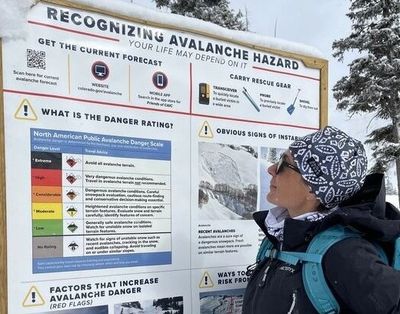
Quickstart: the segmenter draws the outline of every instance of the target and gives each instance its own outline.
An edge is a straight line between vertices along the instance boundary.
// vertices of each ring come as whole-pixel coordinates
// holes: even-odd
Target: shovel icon
[[[290,115],[294,112],[295,108],[295,103],[299,94],[301,90],[302,89],[298,89],[296,96],[293,102],[287,109],[287,110]]]

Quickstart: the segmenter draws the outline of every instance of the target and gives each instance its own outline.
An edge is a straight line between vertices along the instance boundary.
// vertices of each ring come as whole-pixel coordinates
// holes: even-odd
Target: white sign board
[[[318,129],[323,115],[321,108],[323,86],[320,68],[307,67],[300,57],[274,53],[190,32],[150,26],[92,11],[40,2],[33,7],[28,17],[29,33],[26,39],[3,42],[2,51],[5,156],[7,273],[8,313],[86,313],[241,313],[241,302],[247,279],[245,267],[253,262],[262,235],[251,218],[254,211],[271,208],[264,198],[270,182],[265,170],[294,139]]]

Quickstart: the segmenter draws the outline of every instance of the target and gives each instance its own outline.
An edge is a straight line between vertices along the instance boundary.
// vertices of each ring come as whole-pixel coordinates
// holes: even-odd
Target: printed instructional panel
[[[4,86],[6,90],[31,91],[45,95],[49,94],[82,100],[97,100],[106,103],[116,103],[137,108],[144,108],[258,123],[265,123],[289,126],[319,127],[320,71],[305,66],[302,61],[276,55],[197,35],[150,27],[76,9],[67,9],[50,4],[40,4],[35,6],[29,17],[31,31],[29,43],[25,49],[17,49],[18,42],[8,44],[3,56],[9,61],[3,65],[5,75]]]
[[[198,313],[204,314],[219,313],[224,313],[241,314],[242,312],[243,298],[248,278],[245,271],[240,267],[227,267],[223,268],[219,268],[201,269],[192,271],[192,281],[198,284],[198,287],[192,289],[193,308],[199,309]]]
[[[172,33],[164,30],[129,22],[99,14],[86,12],[78,9],[69,9],[50,4],[38,3],[32,10],[28,18],[29,26],[29,40],[24,49],[20,49],[18,42],[9,42],[3,51],[6,61],[3,68],[5,76],[4,87],[14,91],[28,91],[46,95],[62,96],[71,99],[98,101],[109,104],[118,104],[131,107],[188,113],[190,109],[190,63],[176,57],[174,47],[167,42]]]
[[[288,127],[278,127],[234,121],[227,119],[206,119],[198,118],[192,121],[192,182],[192,238],[197,240],[192,244],[192,267],[229,266],[250,264],[257,251],[257,246],[260,240],[258,231],[252,217],[253,213],[259,210],[268,210],[272,205],[267,202],[266,197],[269,190],[270,175],[267,168],[272,164],[277,162],[282,152],[295,140],[301,136],[310,133],[312,129],[296,129]]]
[[[203,38],[198,40],[190,39],[204,51],[195,53],[192,67],[193,113],[220,118],[253,123],[264,123],[289,126],[318,127],[319,123],[320,83],[320,75],[319,70],[306,68],[301,61],[296,60],[245,48],[237,45],[230,45]],[[208,62],[201,63],[197,60],[207,60]]]
[[[153,314],[166,313],[190,313],[191,304],[190,285],[190,277],[187,271],[176,271],[173,280],[181,284],[172,284],[171,276],[164,272],[154,272],[150,274],[126,274],[122,276],[94,277],[88,278],[84,281],[76,279],[63,280],[55,282],[44,281],[35,285],[23,284],[26,292],[23,302],[25,306],[26,313],[33,313],[48,314],[52,313],[61,314],[116,314],[147,313]]]
[[[184,296],[185,310],[190,312],[190,296],[185,294],[189,289],[181,284],[172,292],[163,289],[176,279],[177,272],[182,271],[182,282],[190,283],[190,231],[189,200],[180,195],[191,195],[185,174],[190,172],[189,146],[181,144],[188,142],[189,117],[165,115],[157,112],[140,112],[127,108],[46,97],[7,93],[5,97],[6,136],[6,174],[14,183],[7,183],[8,236],[8,253],[10,265],[17,259],[20,265],[8,269],[9,288],[16,292],[9,296],[9,313],[42,313],[52,310],[80,311],[84,309],[96,312],[102,305],[110,313],[128,311],[128,302],[149,302],[158,299]],[[164,283],[154,282],[150,287],[134,294],[132,284],[120,284],[119,281],[134,277],[136,273],[146,274],[146,278],[161,270]],[[45,283],[82,289],[90,282],[117,281],[113,289],[122,288],[120,294],[109,292],[101,295],[93,294],[103,286],[91,285],[91,290],[82,292],[52,289]],[[22,112],[27,112],[27,120]]]
[[[47,272],[167,264],[171,264],[171,246],[170,175],[171,148],[170,142],[157,140],[111,136],[100,134],[41,129],[31,129],[33,262],[33,272]]]
[[[194,169],[192,177],[192,245],[191,249],[192,261],[192,303],[194,309],[199,309],[199,313],[241,313],[244,291],[249,279],[247,270],[249,266],[254,265],[258,248],[265,235],[251,217],[256,211],[267,210],[273,207],[266,199],[269,189],[271,177],[267,169],[279,160],[280,154],[295,140],[300,136],[310,133],[310,129],[271,126],[227,119],[196,118],[192,122],[192,169]]]

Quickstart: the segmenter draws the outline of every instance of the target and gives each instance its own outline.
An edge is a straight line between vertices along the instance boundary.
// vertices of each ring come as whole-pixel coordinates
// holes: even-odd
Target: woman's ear
[[[312,203],[313,201],[314,205],[313,207],[317,210],[319,210],[319,209],[321,205],[321,204],[320,200],[316,198],[316,195],[312,192],[310,191],[306,197],[306,199],[307,201]]]
[[[317,199],[314,193],[310,192],[311,193],[308,193],[306,198],[308,201],[317,200]]]

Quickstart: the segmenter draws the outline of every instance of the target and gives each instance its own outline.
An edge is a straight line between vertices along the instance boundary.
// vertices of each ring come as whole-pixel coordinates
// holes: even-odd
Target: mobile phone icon
[[[157,86],[162,87],[164,86],[164,78],[162,74],[157,74],[156,83],[157,81]]]
[[[155,72],[152,76],[152,81],[154,86],[159,89],[163,89],[167,87],[168,83],[168,78],[165,74],[165,73],[158,71],[159,72]]]

